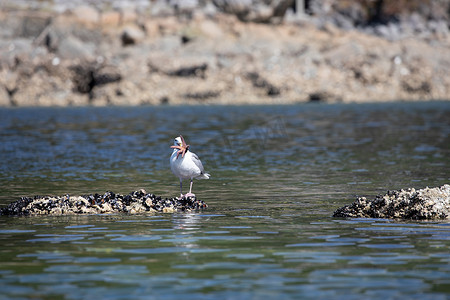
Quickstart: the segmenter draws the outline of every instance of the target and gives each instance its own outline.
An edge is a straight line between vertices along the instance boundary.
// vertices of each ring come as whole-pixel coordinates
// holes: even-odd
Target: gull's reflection
[[[177,230],[184,230],[189,232],[181,232],[181,234],[187,234],[191,233],[192,230],[197,230],[199,227],[198,222],[199,224],[200,218],[199,214],[195,213],[188,213],[184,214],[179,214],[175,216],[174,215],[173,221],[174,225],[173,228]]]

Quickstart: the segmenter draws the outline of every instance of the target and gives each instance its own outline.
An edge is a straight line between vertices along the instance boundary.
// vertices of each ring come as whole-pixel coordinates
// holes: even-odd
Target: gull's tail
[[[197,178],[196,176],[196,179],[208,179],[210,178],[210,174],[208,173],[204,173],[200,174]]]

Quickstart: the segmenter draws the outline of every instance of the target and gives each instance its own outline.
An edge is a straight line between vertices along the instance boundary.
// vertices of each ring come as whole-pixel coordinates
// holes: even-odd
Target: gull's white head
[[[180,146],[180,148],[183,144],[182,140],[180,136],[179,136],[175,138],[174,141],[174,146]]]

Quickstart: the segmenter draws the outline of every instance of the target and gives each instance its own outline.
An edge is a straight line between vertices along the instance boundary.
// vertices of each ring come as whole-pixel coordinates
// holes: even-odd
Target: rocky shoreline
[[[150,6],[114,7],[111,1],[58,1],[54,3],[73,3],[66,9],[50,9],[41,5],[47,1],[6,1],[0,7],[0,107],[47,106],[78,106],[188,104],[276,104],[314,101],[335,102],[364,102],[409,100],[450,100],[450,36],[447,19],[425,22],[425,16],[412,14],[401,23],[357,26],[358,15],[342,19],[346,13],[336,14],[318,12],[313,16],[298,17],[288,13],[288,7],[257,6],[258,10],[232,6],[233,1],[214,1],[200,7],[173,6],[163,1],[140,1]],[[29,7],[31,3],[39,3],[40,7]]]
[[[446,184],[440,187],[427,188],[416,190],[412,188],[405,190],[399,190],[389,191],[385,194],[377,195],[373,200],[369,200],[365,197],[358,197],[352,204],[339,208],[334,212],[333,217],[368,218],[388,218],[401,219],[424,220],[450,220],[450,185]]]
[[[104,214],[126,213],[131,214],[156,213],[166,213],[200,211],[209,207],[205,202],[194,197],[172,198],[163,198],[147,192],[142,189],[126,195],[116,194],[110,191],[102,195],[94,194],[83,196],[47,196],[23,197],[5,207],[0,209],[0,215],[19,216],[52,215]],[[370,201],[365,197],[359,197],[351,204],[339,208],[333,213],[333,217],[356,218],[384,218],[418,220],[450,220],[450,185],[446,184],[440,187],[419,189],[395,190],[377,196]]]
[[[23,197],[3,208],[0,208],[0,215],[21,216],[50,215],[67,215],[90,214],[106,214],[125,213],[132,214],[155,213],[163,213],[186,212],[203,210],[207,208],[207,204],[195,197],[171,198],[164,198],[148,193],[144,190],[139,190],[126,195],[116,194],[110,191],[102,195],[97,194],[84,196],[71,196],[67,195],[63,196],[27,197]]]

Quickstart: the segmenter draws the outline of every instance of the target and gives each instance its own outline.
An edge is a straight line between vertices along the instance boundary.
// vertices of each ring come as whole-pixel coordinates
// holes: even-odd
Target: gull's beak
[[[180,143],[182,144],[178,143],[177,142],[177,146],[171,146],[171,148],[179,149],[179,151],[177,153],[177,159],[180,154],[181,154],[182,158],[183,158],[186,152],[189,148],[189,145],[186,144],[184,139],[181,135],[179,136],[182,142]]]

